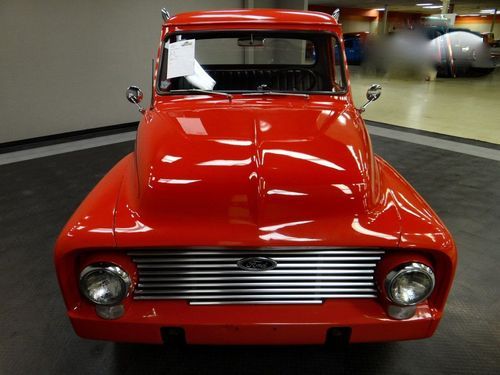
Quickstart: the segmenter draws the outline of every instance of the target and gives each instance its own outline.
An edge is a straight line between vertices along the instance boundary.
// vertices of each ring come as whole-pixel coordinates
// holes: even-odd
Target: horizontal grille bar
[[[218,288],[235,287],[267,287],[271,285],[267,282],[244,282],[234,283],[230,282],[226,283],[218,282],[220,283],[144,283],[138,282],[138,288],[197,288],[214,287]],[[355,287],[366,286],[373,286],[372,282],[319,282],[312,283],[308,282],[272,282],[273,287],[298,287],[296,286],[315,288],[333,286]]]
[[[366,293],[375,292],[375,289],[371,288],[317,288],[313,287],[309,288],[286,288],[288,289],[272,288],[268,288],[262,289],[257,289],[253,288],[243,289],[235,289],[227,288],[221,289],[201,289],[197,288],[193,289],[188,289],[180,291],[168,289],[148,290],[138,290],[135,295],[148,294],[154,295],[159,294],[165,295],[169,294],[173,295],[180,294],[186,295],[191,294],[216,294],[222,296],[222,293],[229,293],[241,295],[245,295],[248,293],[255,293],[253,294],[262,293],[294,293],[311,292],[340,293],[364,292]]]
[[[245,274],[244,276],[228,276],[222,277],[202,276],[196,277],[187,276],[173,277],[155,277],[147,276],[139,278],[139,282],[156,282],[169,281],[173,282],[184,281],[205,281],[209,282],[214,281],[247,281],[249,282],[258,280],[261,281],[274,281],[278,280],[280,281],[289,280],[293,281],[298,280],[312,280],[316,281],[323,280],[373,280],[373,276],[369,275],[337,275],[333,276],[329,275],[312,275],[307,276],[301,275],[277,276],[278,275],[264,276],[257,276]]]
[[[316,300],[302,300],[296,299],[298,300],[257,300],[235,301],[191,301],[190,304],[193,305],[213,305],[234,304],[321,304],[324,302],[320,299]]]
[[[167,262],[175,264],[178,263],[187,263],[196,260],[197,263],[208,262],[236,262],[241,259],[241,256],[237,257],[203,257],[194,259],[191,257],[188,258],[184,257],[150,257],[134,257],[135,261],[149,263],[162,263]],[[352,256],[347,257],[345,256],[339,256],[295,257],[290,257],[275,255],[273,257],[281,262],[295,262],[314,261],[316,262],[321,261],[325,262],[352,261],[356,262],[367,261],[376,261],[381,258],[377,256],[358,256],[360,257]]]
[[[319,269],[301,270],[283,270],[277,269],[266,271],[253,271],[231,270],[215,270],[210,271],[202,270],[190,271],[192,270],[178,271],[179,270],[167,271],[158,270],[152,271],[144,271],[143,269],[139,269],[139,274],[142,275],[166,275],[164,274],[173,275],[218,275],[222,274],[229,275],[242,275],[243,271],[247,275],[261,275],[265,272],[266,275],[301,274],[308,274],[306,275],[315,274],[374,274],[374,269],[323,269],[317,268]]]
[[[222,300],[224,299],[229,300],[263,299],[264,300],[269,299],[278,301],[284,298],[302,298],[307,299],[314,298],[318,299],[331,298],[376,298],[376,293],[367,293],[365,294],[318,294],[314,295],[306,294],[295,294],[285,295],[281,294],[267,295],[247,295],[243,296],[239,295],[196,296],[143,296],[144,295],[135,296],[135,299],[145,299],[149,300],[154,299],[190,299],[190,301],[203,299]]]
[[[237,264],[225,264],[221,263],[207,264],[187,263],[181,264],[174,263],[164,264],[149,263],[145,264],[138,264],[138,269],[169,269],[186,268],[191,269],[206,268],[204,269],[214,268],[222,270],[225,269],[238,269]],[[281,263],[280,261],[279,268],[299,268],[303,269],[310,268],[316,269],[320,266],[323,268],[343,268],[347,267],[352,268],[360,268],[373,267],[377,264],[373,263],[320,263],[322,264],[314,263]]]
[[[379,249],[286,248],[260,249],[211,249],[204,248],[188,250],[136,250],[128,253],[137,266],[139,281],[134,292],[134,298],[142,300],[186,300],[193,304],[286,304],[319,303],[328,298],[376,298],[377,292],[373,276],[377,264],[385,252]],[[265,258],[276,268],[265,270],[251,270],[241,269],[238,262],[248,258]]]

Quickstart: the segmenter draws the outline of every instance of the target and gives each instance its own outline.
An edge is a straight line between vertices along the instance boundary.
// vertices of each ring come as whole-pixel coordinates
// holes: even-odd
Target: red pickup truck
[[[366,105],[380,96],[380,85],[368,89],[368,102],[358,110],[353,104],[340,27],[332,16],[317,12],[257,9],[196,12],[164,17],[154,77],[152,101],[146,109],[141,106],[142,92],[132,85],[126,95],[144,114],[138,129],[134,152],[122,159],[91,192],[65,226],[55,246],[55,264],[67,311],[76,333],[85,338],[141,343],[236,344],[319,344],[331,341],[360,342],[416,339],[431,336],[440,321],[456,267],[456,250],[451,235],[430,207],[394,169],[374,153],[361,113]]]

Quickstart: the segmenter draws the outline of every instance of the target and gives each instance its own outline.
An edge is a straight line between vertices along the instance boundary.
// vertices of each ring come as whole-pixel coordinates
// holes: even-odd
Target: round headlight
[[[113,305],[122,301],[127,295],[130,284],[130,277],[125,271],[116,265],[108,264],[97,264],[86,267],[80,274],[80,289],[83,295],[91,302],[98,305]]]
[[[390,272],[387,276],[385,282],[385,286],[388,297],[396,304],[402,306],[409,306],[417,304],[427,299],[434,289],[435,279],[432,269],[424,264],[420,263],[408,263]]]

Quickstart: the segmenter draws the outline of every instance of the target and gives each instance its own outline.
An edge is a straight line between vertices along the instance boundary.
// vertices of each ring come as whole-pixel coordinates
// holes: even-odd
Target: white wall
[[[491,27],[491,23],[477,23],[459,22],[455,22],[455,27],[467,28],[473,31],[480,32],[490,32]],[[495,40],[500,38],[500,18],[497,14],[497,20],[494,26],[494,30],[493,31],[495,36]]]
[[[291,9],[308,10],[308,0],[245,0],[245,6],[249,8],[272,8]]]
[[[373,22],[370,22],[370,20],[342,20],[341,18],[342,29],[344,33],[357,32],[371,32],[373,28],[372,25]]]
[[[145,102],[149,102],[151,79],[151,59],[155,57],[160,35],[161,20],[160,9],[165,6],[174,14],[185,10],[244,7],[244,0],[153,0],[143,1],[121,0],[79,1],[57,0],[1,0],[0,5],[0,136],[0,143],[41,136],[136,121],[141,117],[133,106],[125,100],[125,89],[132,83],[139,85],[145,92]]]

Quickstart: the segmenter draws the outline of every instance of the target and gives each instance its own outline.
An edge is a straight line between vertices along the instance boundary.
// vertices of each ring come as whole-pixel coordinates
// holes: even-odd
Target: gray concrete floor
[[[459,267],[444,318],[435,336],[427,340],[381,344],[353,345],[344,351],[334,351],[326,347],[189,347],[178,353],[168,351],[162,346],[130,345],[84,340],[75,335],[65,314],[65,309],[57,284],[52,258],[54,241],[65,222],[87,193],[112,165],[133,148],[132,142],[122,143],[0,166],[2,181],[0,188],[0,374],[139,374],[154,373],[177,374],[227,373],[234,374],[340,374],[345,373],[380,374],[500,374],[498,351],[500,347],[500,306],[498,290],[500,275],[498,271],[500,234],[500,162],[425,146],[373,136],[374,149],[397,168],[429,202],[445,222],[455,237],[459,248]]]

